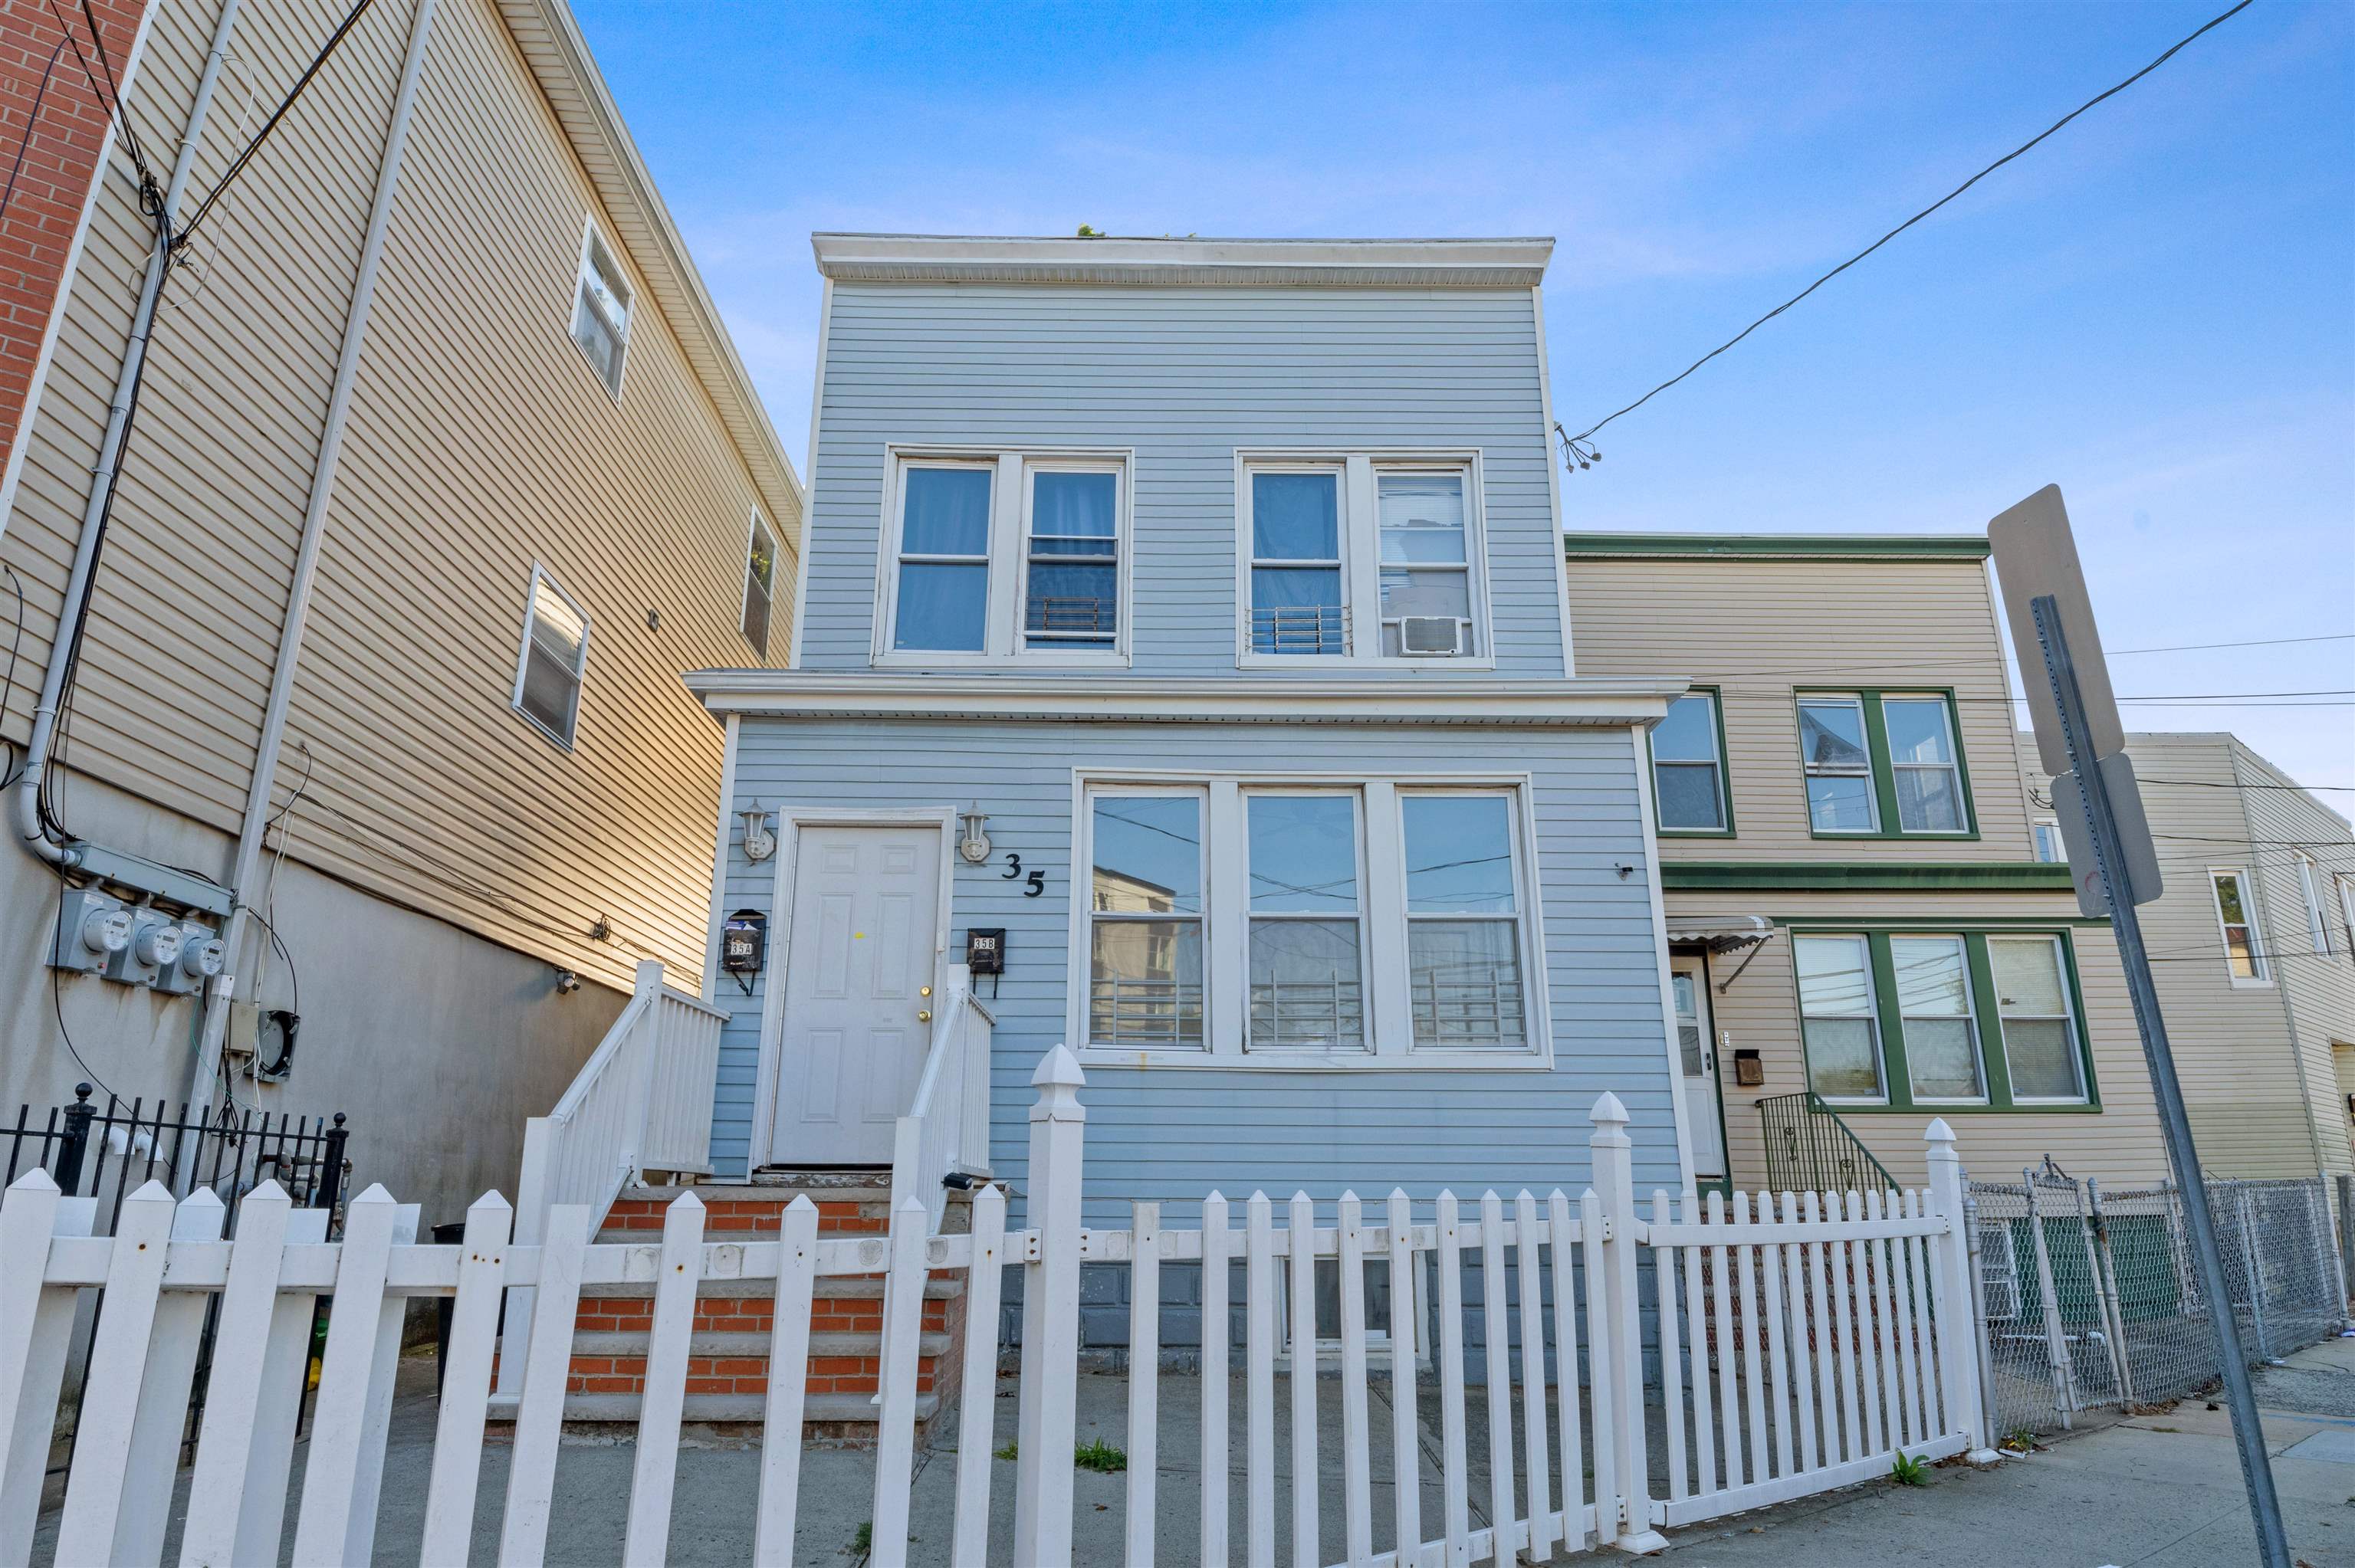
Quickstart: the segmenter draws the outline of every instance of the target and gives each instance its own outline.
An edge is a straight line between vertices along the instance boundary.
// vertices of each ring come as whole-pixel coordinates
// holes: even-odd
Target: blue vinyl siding
[[[1236,452],[1239,448],[1476,449],[1482,456],[1493,640],[1498,673],[1563,674],[1562,617],[1533,295],[1529,290],[992,287],[837,283],[834,287],[814,468],[807,600],[799,608],[803,669],[864,669],[870,662],[888,445],[932,443],[1004,448],[1101,447],[1134,449],[1134,671],[1142,676],[1231,673],[1236,666]],[[1342,669],[1337,660],[1307,674],[1442,681],[1467,673],[1442,667]]]
[[[1397,1184],[1422,1198],[1444,1184],[1468,1193],[1585,1183],[1590,1107],[1604,1089],[1618,1093],[1633,1115],[1639,1187],[1676,1187],[1678,1175],[1634,742],[1625,728],[1342,727],[1296,724],[1080,725],[991,721],[785,721],[744,719],[731,796],[783,811],[799,807],[983,806],[999,863],[954,866],[951,948],[960,953],[967,923],[1007,927],[1010,963],[994,1007],[993,1156],[996,1174],[1022,1185],[1032,1071],[1064,1033],[1073,771],[1076,768],[1531,774],[1555,1065],[1551,1072],[1322,1072],[1088,1069],[1088,1201],[1092,1223],[1106,1223],[1127,1201],[1151,1198],[1191,1204],[1214,1186],[1239,1201],[1256,1189],[1332,1199],[1348,1186],[1374,1200]],[[745,998],[723,977],[718,1003],[732,1013],[723,1033],[712,1158],[723,1174],[747,1167],[762,991],[783,979],[772,969]],[[776,864],[747,865],[732,846],[726,906],[768,908]],[[1045,895],[1028,899],[1000,874],[1006,852],[1047,873]]]

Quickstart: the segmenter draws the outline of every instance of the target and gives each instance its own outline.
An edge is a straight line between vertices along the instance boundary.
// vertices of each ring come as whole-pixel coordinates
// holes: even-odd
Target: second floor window
[[[2307,916],[2312,955],[2325,959],[2331,956],[2332,945],[2325,908],[2320,869],[2312,858],[2301,853],[2297,857],[2302,893]]]
[[[766,659],[773,607],[776,563],[774,538],[762,516],[755,511],[751,519],[741,629],[745,639],[760,657]]]
[[[1951,695],[1944,693],[1889,693],[1865,691],[1800,692],[1796,698],[1798,735],[1810,830],[1816,836],[1971,836],[1975,832]]]
[[[2264,984],[2268,976],[2247,874],[2240,869],[2214,869],[2210,873],[2229,975],[2234,984]]]
[[[2058,821],[2051,820],[2039,820],[2031,825],[2035,859],[2041,863],[2056,863],[2065,862],[2067,857]]]
[[[887,521],[881,625],[876,650],[878,660],[913,662],[945,655],[962,662],[1101,662],[1125,658],[1126,473],[1125,457],[1013,453],[903,454],[897,459],[895,500]]]
[[[1666,832],[1726,832],[1731,829],[1715,693],[1696,692],[1673,701],[1664,720],[1652,731],[1651,743],[1658,829]]]
[[[1414,662],[1487,659],[1481,532],[1475,463],[1469,456],[1421,457],[1386,453],[1321,457],[1245,457],[1241,480],[1241,650],[1244,662],[1337,660]]]
[[[591,221],[586,229],[580,265],[571,331],[574,339],[610,391],[618,396],[627,350],[634,295],[622,268]]]
[[[569,750],[574,743],[589,632],[589,619],[542,568],[535,567],[530,584],[523,642],[511,705],[556,743]]]

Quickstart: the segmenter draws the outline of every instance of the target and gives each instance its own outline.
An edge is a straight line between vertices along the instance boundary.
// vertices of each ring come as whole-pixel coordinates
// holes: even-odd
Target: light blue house
[[[712,925],[730,937],[704,989],[726,1012],[713,1123],[712,1171],[908,1164],[906,1117],[931,1054],[973,1053],[972,1113],[930,1103],[937,1165],[984,1168],[1021,1188],[1034,1069],[1056,1043],[1070,1043],[1086,1071],[1088,1212],[1105,1219],[1130,1201],[1230,1194],[1582,1186],[1591,1106],[1611,1089],[1633,1113],[1638,1190],[1688,1184],[1645,744],[1683,680],[1581,677],[1568,619],[1539,291],[1551,242],[1025,239],[819,235],[825,289],[807,518],[788,671],[704,671],[688,683],[727,730],[728,787]],[[975,932],[1003,962],[962,988]]]

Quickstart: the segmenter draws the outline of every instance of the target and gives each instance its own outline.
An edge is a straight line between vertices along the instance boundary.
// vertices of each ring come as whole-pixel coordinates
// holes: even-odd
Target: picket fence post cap
[[[1060,1086],[1075,1088],[1084,1086],[1086,1080],[1078,1060],[1067,1044],[1058,1044],[1043,1056],[1031,1080],[1032,1086],[1040,1088]]]
[[[28,1192],[56,1192],[59,1191],[56,1182],[43,1168],[36,1166],[9,1184],[8,1191]]]
[[[1952,1149],[1956,1140],[1955,1132],[1944,1118],[1934,1118],[1925,1129],[1925,1140],[1935,1149]]]
[[[124,1202],[144,1204],[153,1203],[174,1204],[177,1202],[165,1183],[159,1180],[151,1178],[126,1199]]]
[[[179,1201],[181,1208],[185,1210],[191,1208],[201,1210],[208,1208],[219,1210],[225,1207],[220,1199],[209,1187],[197,1187],[187,1198]]]
[[[1606,1090],[1595,1103],[1591,1112],[1591,1120],[1598,1127],[1608,1125],[1625,1126],[1630,1118],[1622,1102],[1614,1093]]]
[[[470,1205],[467,1211],[469,1217],[477,1213],[511,1213],[511,1206],[502,1194],[494,1189],[487,1190]]]

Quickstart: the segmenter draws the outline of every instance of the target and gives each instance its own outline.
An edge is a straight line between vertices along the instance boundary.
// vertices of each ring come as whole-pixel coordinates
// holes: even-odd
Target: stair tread
[[[772,1336],[765,1330],[742,1332],[698,1330],[690,1335],[689,1356],[766,1361]],[[605,1358],[645,1356],[652,1340],[649,1330],[607,1330],[575,1332],[570,1347],[573,1355]],[[880,1331],[820,1330],[808,1335],[810,1357],[879,1354],[882,1338]],[[936,1330],[920,1334],[919,1356],[938,1357],[950,1349],[951,1336]]]
[[[758,1423],[765,1419],[766,1396],[751,1394],[689,1394],[684,1396],[683,1418],[688,1421]],[[805,1395],[804,1425],[821,1423],[873,1424],[879,1422],[879,1405],[868,1393]],[[639,1419],[641,1396],[623,1393],[568,1394],[563,1413],[567,1421],[602,1421],[634,1424]],[[927,1393],[916,1396],[915,1415],[920,1422],[931,1419],[941,1408],[940,1395]]]
[[[879,1273],[862,1276],[820,1276],[813,1281],[813,1296],[821,1300],[878,1298],[883,1295],[884,1277]],[[776,1290],[773,1278],[706,1278],[698,1282],[698,1296],[709,1298],[773,1298]],[[615,1298],[648,1299],[655,1294],[655,1283],[624,1281],[582,1287],[581,1301]],[[928,1275],[923,1294],[930,1300],[963,1296],[967,1281],[962,1273]]]

